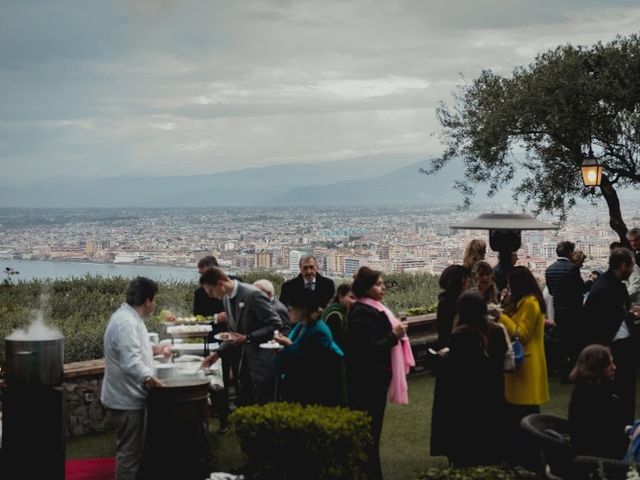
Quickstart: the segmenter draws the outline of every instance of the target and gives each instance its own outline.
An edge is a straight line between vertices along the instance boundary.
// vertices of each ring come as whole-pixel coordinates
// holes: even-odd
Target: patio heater
[[[505,274],[512,268],[511,263],[508,263],[512,253],[517,251],[521,246],[521,232],[524,230],[559,230],[559,226],[540,221],[529,215],[525,214],[506,213],[506,214],[489,213],[480,215],[476,218],[467,220],[459,224],[450,226],[454,229],[489,230],[489,246],[494,251],[499,252],[500,264]]]

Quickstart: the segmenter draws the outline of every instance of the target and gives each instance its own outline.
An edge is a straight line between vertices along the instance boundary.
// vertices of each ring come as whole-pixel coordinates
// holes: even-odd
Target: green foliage
[[[109,317],[124,301],[124,292],[129,280],[124,278],[109,278],[89,276],[68,279],[20,281],[12,285],[0,285],[0,340],[16,328],[24,328],[35,318],[37,310],[42,310],[46,323],[61,330],[65,337],[65,362],[81,361],[103,357],[103,336]],[[384,302],[397,313],[410,309],[422,305],[431,305],[435,300],[438,292],[437,277],[427,274],[391,274],[384,277],[389,287]],[[158,332],[161,338],[166,338],[166,331],[158,315],[164,308],[179,316],[190,315],[193,303],[193,293],[197,286],[196,282],[160,282],[156,303],[156,313],[146,322],[149,332]],[[243,280],[251,282],[263,277],[271,280],[279,291],[284,277],[272,272],[256,271],[243,275]],[[4,365],[4,342],[0,342],[0,365]]]
[[[626,38],[619,37],[607,44],[598,43],[590,47],[561,46],[540,55],[529,66],[516,68],[510,77],[504,77],[491,71],[483,71],[479,77],[458,90],[453,108],[442,104],[437,110],[446,149],[442,157],[433,161],[431,172],[437,171],[452,159],[463,158],[466,177],[456,185],[465,195],[468,206],[476,184],[487,184],[490,196],[513,180],[516,169],[527,174],[516,188],[514,196],[524,205],[532,202],[538,210],[561,214],[563,218],[579,197],[595,198],[596,193],[583,189],[579,168],[591,149],[606,171],[600,192],[608,202],[613,228],[622,237],[626,230],[620,211],[614,184],[622,186],[637,185],[640,179],[640,85],[637,81],[637,73],[640,69],[640,36],[632,35]]]
[[[404,312],[409,316],[413,316],[424,315],[430,313],[436,312],[437,308],[437,302],[427,306],[415,307],[407,308]]]
[[[45,280],[21,281],[9,286],[0,286],[0,338],[4,338],[16,328],[25,328],[36,315],[36,311],[41,310],[47,324],[60,330],[65,338],[65,362],[79,361],[103,357],[103,336],[108,320],[113,312],[124,302],[124,292],[129,280],[124,278],[107,278],[89,275],[84,277],[61,280]],[[156,300],[157,312],[164,308],[168,308],[178,312],[189,312],[192,306],[195,284],[180,282],[161,282]],[[148,330],[158,332],[163,336],[165,329],[156,318],[152,316],[147,323]],[[0,342],[0,362],[4,363],[4,342]]]
[[[477,467],[455,468],[449,468],[439,469],[433,468],[428,470],[419,476],[417,480],[515,480],[519,478],[515,472],[494,466],[475,466]]]
[[[242,407],[235,411],[230,418],[234,425],[243,451],[249,458],[247,468],[249,475],[275,480],[312,479],[366,479],[365,466],[367,458],[366,448],[372,440],[370,432],[370,418],[365,413],[342,408],[336,408],[320,406],[304,406],[286,403],[274,403],[261,406]]]
[[[436,302],[437,296],[441,289],[438,284],[438,277],[427,273],[418,273],[414,274],[404,273],[397,273],[395,274],[385,274],[384,279],[387,290],[383,302],[392,310],[396,313],[404,311],[409,315],[408,309],[429,306],[428,309]]]

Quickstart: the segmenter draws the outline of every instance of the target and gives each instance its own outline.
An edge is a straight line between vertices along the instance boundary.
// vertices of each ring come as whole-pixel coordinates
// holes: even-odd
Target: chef
[[[171,356],[171,347],[167,345],[151,346],[145,321],[155,308],[155,298],[158,288],[156,282],[143,277],[138,277],[131,281],[126,290],[126,300],[110,318],[104,336],[105,370],[101,393],[101,402],[108,410],[110,420],[116,429],[117,440],[116,449],[116,480],[135,480],[142,460],[143,446],[145,401],[149,389],[164,386],[154,375],[154,355],[161,354],[165,356]]]

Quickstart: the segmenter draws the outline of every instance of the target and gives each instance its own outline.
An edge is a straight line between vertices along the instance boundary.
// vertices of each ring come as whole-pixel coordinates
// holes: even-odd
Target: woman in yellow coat
[[[540,412],[540,405],[549,402],[549,389],[544,344],[544,314],[546,307],[540,287],[530,271],[526,267],[520,266],[514,268],[509,275],[510,301],[507,309],[508,315],[501,315],[499,320],[506,328],[511,338],[519,337],[524,349],[524,360],[515,372],[505,374],[505,398],[507,402],[507,432],[510,432],[507,444],[514,446],[510,458],[527,469],[535,469],[535,449],[527,443],[520,426],[520,420],[527,415]]]

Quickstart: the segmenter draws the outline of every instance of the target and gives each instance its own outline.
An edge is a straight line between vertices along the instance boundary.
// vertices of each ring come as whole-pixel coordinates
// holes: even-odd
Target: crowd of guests
[[[544,328],[558,330],[561,380],[576,382],[568,412],[575,452],[621,459],[629,442],[623,428],[634,422],[638,332],[640,307],[631,301],[640,293],[640,272],[634,252],[612,243],[607,272],[594,270],[585,283],[579,271],[586,257],[569,241],[560,242],[557,247],[558,259],[547,268],[545,294],[529,269],[519,265],[516,252],[501,252],[495,268],[485,261],[486,245],[481,239],[469,242],[461,265],[450,265],[441,273],[437,312],[437,338],[432,363],[436,378],[431,424],[430,455],[445,455],[454,466],[507,463],[535,470],[538,455],[519,425],[524,416],[537,412],[550,399]],[[372,445],[368,454],[368,479],[382,479],[379,445],[387,402],[408,403],[407,373],[415,363],[406,333],[407,327],[383,304],[385,289],[383,273],[362,266],[351,283],[335,287],[332,280],[319,274],[315,257],[307,254],[300,259],[300,275],[284,283],[278,299],[273,284],[265,278],[250,284],[224,273],[214,257],[204,257],[198,265],[200,287],[194,292],[193,314],[213,317],[212,337],[224,331],[230,334],[203,362],[203,368],[222,360],[225,389],[213,393],[213,403],[220,417],[221,429],[225,429],[230,408],[229,387],[235,389],[237,406],[282,401],[347,407],[366,412],[371,418]],[[140,408],[146,389],[163,386],[152,372],[151,356],[160,352],[148,345],[143,320],[153,310],[157,286],[148,279],[137,279],[129,286],[127,301],[111,319],[105,339],[106,368],[102,403],[118,414],[118,463],[129,472],[134,471],[141,451]],[[629,239],[632,248],[640,250],[640,230],[630,230]],[[126,378],[130,385],[118,384],[120,378]],[[134,415],[127,411],[130,405],[137,407]]]
[[[640,229],[631,229],[628,239],[633,251],[617,243],[611,244],[607,271],[593,270],[585,282],[580,272],[586,256],[566,240],[557,245],[557,259],[545,271],[545,293],[528,267],[517,265],[518,256],[510,252],[501,252],[498,264],[493,268],[485,261],[486,245],[481,239],[469,242],[461,265],[451,265],[442,272],[439,280],[441,288],[437,312],[438,345],[432,363],[437,376],[432,414],[430,451],[432,455],[446,455],[455,466],[506,463],[535,471],[538,462],[536,448],[530,444],[519,423],[527,415],[540,412],[540,406],[550,401],[545,332],[555,330],[558,340],[558,372],[563,383],[575,382],[568,413],[572,444],[575,453],[622,459],[630,442],[624,428],[634,420],[640,306],[631,301],[640,291],[640,269],[637,264],[640,247]],[[514,363],[515,340],[525,350],[522,359]]]
[[[232,335],[202,362],[205,367],[221,359],[230,373],[225,391],[215,394],[225,397],[219,404],[222,423],[226,420],[228,405],[228,387],[233,385],[236,391],[236,405],[259,404],[282,400],[304,404],[318,404],[330,406],[344,406],[365,412],[371,417],[373,442],[368,453],[368,474],[371,479],[382,478],[379,453],[379,444],[387,401],[398,403],[409,403],[406,376],[415,363],[406,333],[407,324],[399,321],[383,303],[385,287],[382,273],[367,267],[360,268],[351,284],[342,284],[336,289],[332,280],[318,273],[316,258],[306,254],[299,261],[300,274],[283,284],[279,299],[275,297],[272,283],[260,279],[251,286],[227,275],[210,258],[202,260],[205,265],[200,277],[201,288],[210,300],[193,307],[196,314],[215,315],[215,330],[228,330]],[[268,348],[274,341],[281,346],[279,350]]]

